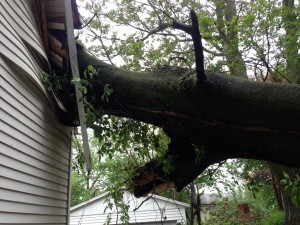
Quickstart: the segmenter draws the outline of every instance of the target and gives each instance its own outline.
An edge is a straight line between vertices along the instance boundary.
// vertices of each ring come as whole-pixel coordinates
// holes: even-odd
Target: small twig
[[[148,0],[148,2],[150,5],[155,11],[158,17],[161,18],[160,17],[156,11],[157,10],[161,12],[163,14],[168,18],[172,20],[174,19],[167,13],[166,12],[166,11],[157,7],[152,3]],[[160,19],[160,23],[162,23],[162,20]]]
[[[98,34],[90,27],[88,27],[88,30],[95,35],[95,36],[100,42],[102,46],[102,48],[108,60],[111,64],[111,65],[115,65],[114,64],[110,55],[102,39],[102,29],[100,29],[100,34]],[[97,18],[100,22],[100,19],[96,13],[95,16],[97,16]]]
[[[159,23],[163,23],[163,21],[160,16],[158,12],[156,11],[158,10],[156,6],[154,6],[154,4],[149,0],[147,1],[148,3],[153,9],[156,15],[158,20],[159,20]]]
[[[226,161],[227,160],[220,162],[216,168],[215,168],[211,171],[209,171],[209,173],[203,176],[198,179],[199,180],[198,182],[195,183],[197,183],[206,177],[211,177],[215,172],[216,174],[216,172]]]
[[[132,210],[134,211],[134,212],[138,210],[143,204],[152,198],[152,194],[151,196],[149,196],[139,204],[139,206]]]
[[[171,24],[166,23],[163,23],[159,24],[159,26],[149,31],[147,35],[144,37],[139,40],[142,41],[143,41],[150,37],[152,35],[162,31],[171,26],[169,25]]]
[[[89,22],[87,22],[82,26],[79,28],[82,29],[88,26],[93,20],[97,15],[97,12],[95,12],[93,16],[87,21]]]

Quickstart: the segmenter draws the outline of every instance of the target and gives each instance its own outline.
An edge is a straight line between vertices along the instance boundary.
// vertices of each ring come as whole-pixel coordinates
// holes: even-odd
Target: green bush
[[[283,225],[285,220],[285,213],[284,211],[280,211],[274,210],[269,212],[265,215],[264,216],[259,223],[259,225]]]
[[[264,199],[260,192],[255,200],[249,196],[244,198],[245,202],[249,205],[250,209],[250,220],[245,224],[250,225],[283,225],[285,220],[285,211],[278,211],[276,205],[270,203],[269,195],[265,192]],[[209,216],[205,222],[203,222],[203,225],[240,225],[239,220],[238,222],[237,202],[232,199],[225,199],[227,198],[217,201],[210,207],[209,212]]]
[[[226,199],[221,199],[223,200],[216,201],[214,202],[209,211],[209,218],[202,224],[207,225],[239,225],[237,217],[237,213],[236,204],[234,201]]]

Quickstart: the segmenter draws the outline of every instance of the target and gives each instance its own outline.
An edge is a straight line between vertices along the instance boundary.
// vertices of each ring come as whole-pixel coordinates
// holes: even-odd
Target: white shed
[[[123,202],[129,206],[129,210],[128,213],[130,218],[129,221],[130,224],[135,224],[154,225],[158,224],[175,225],[179,223],[182,224],[186,224],[186,218],[185,209],[190,205],[185,203],[153,194],[150,198],[146,197],[137,198],[132,194],[128,192],[124,192],[123,198]],[[111,217],[110,224],[121,224],[120,217],[117,212],[116,208],[109,210],[104,211],[107,204],[105,201],[109,199],[109,195],[106,193],[99,196],[93,198],[87,201],[77,205],[71,208],[70,219],[70,225],[79,225],[77,224],[86,225],[95,225],[104,224],[109,216]]]

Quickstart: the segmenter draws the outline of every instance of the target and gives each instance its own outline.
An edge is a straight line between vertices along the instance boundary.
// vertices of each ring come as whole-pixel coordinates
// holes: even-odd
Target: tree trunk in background
[[[280,180],[284,179],[283,172],[283,171],[287,173],[291,177],[295,177],[297,173],[300,174],[300,169],[290,168],[275,164],[270,164],[271,169],[273,174],[275,175],[277,180],[279,181],[279,187],[281,194],[282,192],[282,197],[286,214],[285,221],[285,225],[300,225],[300,208],[297,207],[292,203],[291,196],[285,192],[285,187],[280,184]]]
[[[285,225],[300,225],[300,208],[296,207],[292,202],[291,197],[291,195],[286,193],[285,189],[281,186],[282,187],[283,199],[284,204],[285,208],[286,216],[285,221]],[[295,177],[297,175],[295,174],[300,174],[300,169],[295,169],[284,167],[283,171],[287,171],[287,172],[291,177]],[[282,178],[283,180],[283,177]]]
[[[299,46],[298,41],[300,29],[299,22],[297,21],[297,17],[294,10],[295,10],[295,5],[294,0],[283,0],[282,3],[282,12],[283,26],[286,33],[285,37],[289,37],[284,39],[285,47],[285,53],[284,55],[286,59],[286,76],[288,80],[292,83],[300,83],[300,78],[299,74],[300,68],[300,59],[298,51],[299,49],[298,44]]]
[[[196,210],[197,224],[200,225],[201,225],[201,200],[199,191],[197,188],[197,199],[196,206]]]
[[[284,197],[285,211],[286,212],[285,225],[300,225],[300,209],[293,204],[290,196],[286,196],[288,197]]]
[[[190,211],[190,225],[193,225],[194,223],[194,216],[196,201],[196,192],[195,187],[193,181],[190,185],[191,193]]]
[[[282,197],[282,194],[281,189],[279,185],[280,185],[280,181],[275,177],[270,167],[270,173],[272,181],[272,185],[276,200],[278,207],[279,210],[283,211],[284,209]]]
[[[243,78],[247,78],[247,71],[246,66],[241,53],[239,49],[239,45],[238,34],[235,26],[237,22],[237,16],[236,5],[235,0],[213,0],[216,8],[217,22],[217,27],[219,34],[220,42],[222,45],[224,57],[226,58],[226,64],[228,67],[231,75],[238,76]]]
[[[235,25],[236,21],[234,21],[237,17],[235,0],[213,0],[216,7],[217,21],[217,25],[222,46],[224,50],[224,54],[231,74],[237,76],[246,78],[247,74],[246,67],[242,57],[242,55],[238,48],[239,45],[237,32],[232,25]],[[297,45],[298,38],[297,33],[299,30],[299,24],[296,23],[296,17],[293,10],[294,6],[294,0],[283,0],[282,9],[284,28],[289,39],[286,43],[285,52],[287,65],[286,72],[286,76],[289,81],[293,83],[300,83],[300,78],[299,74],[300,68],[300,63]],[[283,193],[283,200],[286,212],[286,224],[300,224],[300,210],[292,204],[290,196],[285,193],[285,189],[281,187],[279,192]],[[280,182],[282,178],[282,170],[278,169],[288,170],[283,167],[279,167],[274,175],[276,176],[276,180]],[[278,198],[280,196],[275,196],[278,200],[279,208],[282,208],[281,202]]]

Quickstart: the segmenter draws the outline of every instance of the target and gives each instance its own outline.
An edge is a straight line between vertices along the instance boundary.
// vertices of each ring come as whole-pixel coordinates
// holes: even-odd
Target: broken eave
[[[37,10],[40,18],[40,22],[44,44],[50,63],[54,65],[66,73],[68,72],[69,63],[68,54],[67,40],[66,25],[65,10],[64,1],[60,0],[38,0],[37,3]],[[75,29],[81,29],[80,15],[78,11],[76,0],[71,0],[72,11],[73,17],[73,24]]]

